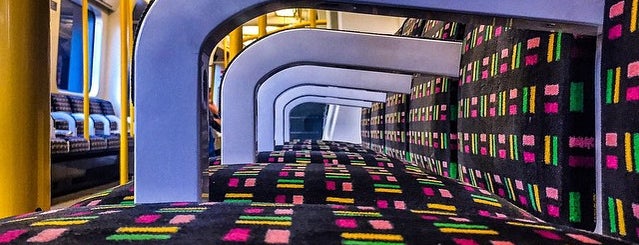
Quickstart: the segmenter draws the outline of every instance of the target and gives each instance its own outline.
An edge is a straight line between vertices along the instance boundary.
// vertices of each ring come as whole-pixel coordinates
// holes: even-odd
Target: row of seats
[[[80,156],[97,153],[113,152],[120,148],[120,119],[115,114],[112,104],[108,101],[95,98],[90,98],[90,108],[89,129],[90,139],[86,140],[83,136],[84,130],[84,118],[83,97],[73,95],[59,94],[51,94],[51,150],[54,158],[61,156],[74,155]],[[129,135],[129,147],[132,147],[133,139]]]
[[[362,113],[362,138],[372,148],[409,161],[447,177],[459,180],[490,191],[547,221],[592,230],[595,225],[593,197],[595,193],[594,144],[594,82],[595,38],[567,34],[513,29],[499,26],[466,26],[438,21],[412,20],[408,35],[420,34],[430,38],[462,38],[463,46],[459,79],[440,77],[418,77],[414,79],[411,95],[389,95],[387,102],[377,104]]]
[[[209,192],[206,196],[207,203],[133,204],[134,188],[132,183],[103,192],[75,204],[72,208],[45,215],[33,214],[12,219],[1,225],[0,234],[9,223],[14,228],[24,229],[24,233],[12,238],[12,242],[26,241],[46,227],[47,222],[59,220],[87,220],[82,224],[67,224],[56,228],[70,230],[51,241],[60,243],[83,241],[90,235],[92,244],[118,241],[175,242],[240,242],[254,244],[320,243],[325,244],[537,244],[627,244],[621,241],[564,226],[546,223],[495,194],[483,189],[429,172],[407,162],[382,154],[371,152],[359,145],[341,142],[303,140],[290,142],[275,151],[258,153],[257,163],[232,165],[211,165],[205,173],[209,178]],[[294,149],[324,149],[318,150],[298,150]]]

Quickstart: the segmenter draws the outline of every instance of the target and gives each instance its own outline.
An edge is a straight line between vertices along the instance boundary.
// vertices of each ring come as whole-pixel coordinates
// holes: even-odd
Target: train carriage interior
[[[0,76],[6,81],[0,84],[0,129],[0,160],[0,244],[101,244],[124,243],[171,244],[366,244],[389,245],[412,244],[638,244],[639,240],[639,109],[639,42],[637,0],[545,0],[522,3],[517,1],[319,0],[282,1],[278,0],[68,0],[26,1],[0,0]]]

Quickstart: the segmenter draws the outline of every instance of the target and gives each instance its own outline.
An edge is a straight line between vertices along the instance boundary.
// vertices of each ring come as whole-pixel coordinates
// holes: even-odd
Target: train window
[[[323,130],[328,106],[324,104],[312,103],[304,103],[294,108],[290,114],[290,139],[311,139],[318,140],[322,139]]]
[[[79,93],[83,92],[83,57],[82,53],[83,49],[82,44],[82,6],[70,0],[61,0],[61,7],[60,26],[59,39],[57,73],[57,85],[58,89]],[[95,26],[96,17],[93,11],[89,10],[88,26],[89,54],[89,79],[92,77],[93,57]],[[93,83],[90,80],[89,87]]]

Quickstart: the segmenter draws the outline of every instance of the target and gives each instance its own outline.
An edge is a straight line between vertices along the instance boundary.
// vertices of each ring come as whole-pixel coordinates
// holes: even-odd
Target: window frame
[[[91,67],[89,67],[91,75],[89,79],[90,85],[89,97],[95,97],[98,95],[100,88],[101,68],[103,48],[103,31],[104,33],[103,13],[100,9],[89,3],[89,10],[93,15],[94,18],[93,23],[93,38],[88,41],[93,43],[93,50],[91,60]],[[66,94],[83,96],[83,92],[76,92],[60,88],[56,81],[55,85],[58,92]],[[69,1],[81,7],[81,0],[67,0]],[[62,1],[60,1],[60,22],[62,18]],[[59,56],[60,49],[58,48],[56,56]],[[60,30],[58,30],[58,40],[60,37]],[[54,76],[58,77],[57,71]],[[60,65],[58,60],[57,66]]]

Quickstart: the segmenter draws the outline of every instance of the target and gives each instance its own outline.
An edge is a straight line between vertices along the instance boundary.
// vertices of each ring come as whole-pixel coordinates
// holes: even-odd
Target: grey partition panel
[[[588,28],[600,27],[603,19],[603,0],[574,1],[570,0],[551,0],[527,1],[523,7],[521,2],[496,0],[472,1],[372,0],[360,1],[334,0],[330,1],[236,0],[189,0],[187,4],[180,0],[155,0],[141,22],[136,43],[134,68],[136,108],[135,189],[135,203],[183,201],[200,201],[201,168],[207,161],[201,151],[205,141],[206,122],[202,119],[205,114],[204,73],[210,52],[235,26],[228,23],[242,23],[255,17],[275,10],[293,7],[311,7],[366,12],[400,13],[404,9],[423,10],[470,15],[482,15],[506,18],[523,18],[564,23],[582,23]],[[163,112],[168,117],[158,117],[157,112]],[[164,134],[166,129],[172,129],[172,134]],[[331,44],[345,45],[340,41]]]
[[[317,85],[336,86],[374,91],[401,93],[409,93],[411,88],[412,76],[410,75],[341,68],[307,65],[289,67],[271,76],[263,83],[259,87],[257,94],[257,109],[255,112],[257,115],[257,137],[258,151],[263,151],[272,150],[274,146],[274,139],[278,139],[279,135],[274,134],[274,120],[273,116],[275,113],[274,106],[276,98],[285,91],[293,87],[305,85]]]

